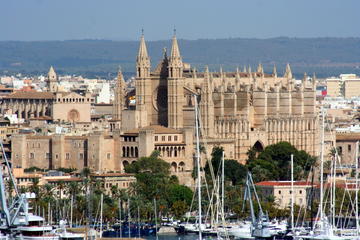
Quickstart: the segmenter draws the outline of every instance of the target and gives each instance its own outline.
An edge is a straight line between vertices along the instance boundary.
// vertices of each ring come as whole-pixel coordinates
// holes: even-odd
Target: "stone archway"
[[[258,152],[262,152],[264,150],[264,146],[260,140],[258,140],[258,142],[257,140],[253,146],[253,150],[254,149]]]

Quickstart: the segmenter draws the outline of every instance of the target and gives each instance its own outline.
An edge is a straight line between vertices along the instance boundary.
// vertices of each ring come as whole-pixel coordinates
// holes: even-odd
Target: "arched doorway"
[[[260,141],[256,141],[254,145],[253,144],[253,149],[254,149],[258,152],[262,152],[264,150],[264,146],[263,145]]]

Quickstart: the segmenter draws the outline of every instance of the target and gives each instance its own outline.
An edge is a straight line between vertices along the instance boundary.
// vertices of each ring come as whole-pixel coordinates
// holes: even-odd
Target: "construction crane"
[[[4,147],[1,139],[0,144],[2,156],[2,160],[0,168],[0,190],[1,218],[1,223],[0,227],[10,233],[15,230],[19,226],[28,225],[28,204],[27,199],[25,194],[20,194],[17,187],[12,171],[10,164],[5,153]],[[3,168],[3,164],[5,164],[5,168],[10,176],[10,180],[9,184],[12,184],[14,188],[14,192],[15,196],[11,201],[7,199],[5,183],[4,178]],[[10,195],[11,193],[7,193]]]

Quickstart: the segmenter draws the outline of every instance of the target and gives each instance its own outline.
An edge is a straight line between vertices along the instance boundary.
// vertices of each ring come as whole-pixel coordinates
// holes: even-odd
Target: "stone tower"
[[[56,92],[58,87],[57,85],[58,81],[58,78],[56,73],[53,67],[54,66],[51,66],[49,71],[48,74],[47,83],[48,91],[51,92]]]
[[[117,122],[118,122],[117,127],[119,130],[121,126],[122,116],[122,110],[124,110],[124,106],[125,92],[126,87],[122,72],[120,68],[119,69],[117,77],[117,81],[114,93],[115,93],[114,99],[113,110],[113,120]]]
[[[175,33],[172,40],[172,45],[168,68],[169,75],[168,80],[168,127],[172,128],[179,129],[183,128],[183,119],[181,116],[183,115],[184,95],[184,87],[183,68],[183,64],[178,45]]]
[[[136,61],[136,84],[135,82],[136,88],[136,111],[138,127],[144,127],[150,124],[149,120],[151,119],[151,111],[150,113],[152,98],[152,89],[150,75],[151,66],[143,33],[140,40],[140,44],[138,54]]]
[[[212,80],[210,76],[208,67],[207,66],[204,75],[204,80],[201,87],[201,100],[199,104],[200,105],[201,117],[203,122],[203,126],[202,126],[207,137],[212,137],[214,133],[214,110],[213,93]]]

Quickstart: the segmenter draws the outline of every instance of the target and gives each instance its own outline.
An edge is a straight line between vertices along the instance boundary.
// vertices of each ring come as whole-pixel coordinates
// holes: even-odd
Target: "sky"
[[[64,40],[87,39],[137,40],[141,34],[143,28],[146,40],[162,40],[171,38],[175,27],[178,38],[187,39],[248,38],[295,37],[360,37],[360,0],[355,0],[0,0],[0,41],[11,40],[31,41],[36,40]]]

